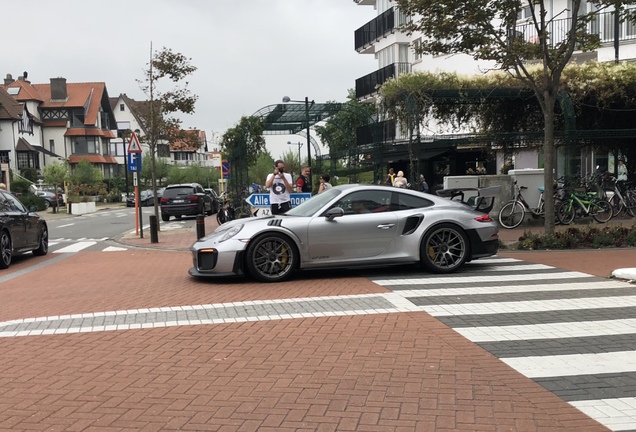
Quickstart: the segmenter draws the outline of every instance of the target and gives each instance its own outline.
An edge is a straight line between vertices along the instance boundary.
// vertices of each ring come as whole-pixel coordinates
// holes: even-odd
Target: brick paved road
[[[90,252],[29,259],[29,263],[44,266],[33,273],[17,266],[5,275],[17,276],[0,283],[0,320],[4,322],[28,318],[46,317],[62,329],[88,320],[87,325],[98,327],[108,311],[165,312],[161,308],[234,302],[228,308],[277,305],[271,300],[347,296],[347,316],[313,310],[311,317],[278,316],[274,319],[201,325],[161,325],[156,328],[136,328],[132,321],[121,331],[93,331],[0,338],[0,430],[136,431],[161,430],[313,430],[407,431],[504,430],[531,431],[606,430],[599,424],[425,312],[409,312],[406,304],[390,303],[403,312],[390,312],[388,303],[373,303],[381,299],[391,299],[389,290],[351,273],[335,277],[314,274],[281,284],[258,284],[247,281],[199,282],[185,275],[191,259],[188,253],[157,250],[132,250],[110,253]],[[371,314],[363,310],[370,307],[380,307]]]

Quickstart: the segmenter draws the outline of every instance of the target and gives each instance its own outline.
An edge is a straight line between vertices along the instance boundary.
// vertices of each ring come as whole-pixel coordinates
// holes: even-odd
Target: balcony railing
[[[601,43],[610,43],[614,41],[615,35],[614,31],[615,27],[614,11],[608,12],[598,13],[591,22],[587,24],[587,33],[598,35]],[[552,21],[548,25],[548,30],[549,34],[548,45],[552,48],[567,39],[568,32],[572,24],[572,18],[565,18]],[[516,32],[511,37],[522,37],[526,41],[538,43],[539,39],[537,31],[532,23],[520,25],[515,27]],[[636,21],[627,20],[619,24],[619,30],[618,35],[619,41],[632,40],[636,40]]]
[[[359,99],[373,94],[377,92],[377,88],[391,78],[400,76],[399,75],[411,72],[412,64],[404,62],[399,62],[384,67],[356,80],[356,98]]]
[[[391,120],[383,121],[360,127],[357,128],[356,135],[356,143],[358,147],[361,146],[395,140],[396,134],[396,121],[392,118]]]
[[[385,11],[355,31],[355,47],[356,51],[362,50],[383,37],[393,32],[401,26],[410,22],[411,18],[407,15],[401,12],[399,8],[395,7]]]

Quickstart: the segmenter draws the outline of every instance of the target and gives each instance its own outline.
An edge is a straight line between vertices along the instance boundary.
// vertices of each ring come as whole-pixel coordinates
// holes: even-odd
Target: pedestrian
[[[293,181],[291,174],[285,173],[285,163],[281,160],[276,160],[273,173],[269,173],[265,183],[265,187],[269,188],[269,198],[271,213],[274,214],[282,214],[288,211],[291,207],[291,198],[290,194],[293,189],[292,183]]]
[[[0,189],[2,190],[6,190],[7,188],[5,183],[0,183]]]
[[[407,180],[404,176],[404,175],[403,171],[399,170],[393,182],[393,186],[401,188],[407,188],[411,185],[409,185]]]
[[[622,157],[618,159],[617,174],[617,180],[620,181],[627,181],[628,177],[628,173],[627,168]]]
[[[394,185],[395,175],[394,170],[393,168],[389,168],[389,169],[386,180],[385,179],[385,184],[389,186],[393,186]]]
[[[296,181],[295,186],[296,184],[296,193],[311,193],[312,191],[309,180],[311,173],[311,168],[307,166],[301,169],[301,174]]]
[[[319,177],[320,185],[318,190],[318,194],[322,193],[323,192],[332,188],[332,186],[330,183],[330,177],[328,174],[324,174]]]
[[[425,193],[429,193],[430,191],[430,189],[426,180],[424,176],[425,175],[420,174],[419,181],[420,179],[420,190]]]

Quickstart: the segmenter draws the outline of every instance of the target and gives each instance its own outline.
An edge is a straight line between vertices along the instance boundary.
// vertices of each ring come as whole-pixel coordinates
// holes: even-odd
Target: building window
[[[517,20],[523,20],[528,19],[532,17],[532,7],[530,6],[523,6],[519,11],[517,16]]]
[[[77,110],[73,110],[72,114],[71,127],[83,127],[85,126],[84,121],[84,110],[82,109],[75,109]]]
[[[50,139],[49,142],[49,148],[52,153],[55,153],[55,144],[54,139]]]
[[[422,54],[418,52],[418,51],[421,46],[421,37],[413,42],[414,56],[414,61],[417,62],[422,60]]]
[[[121,103],[123,104],[120,104],[119,109],[120,107],[120,111],[123,111],[121,112],[125,111],[125,104]]]
[[[72,144],[72,154],[99,154],[98,138],[94,137],[76,137]]]

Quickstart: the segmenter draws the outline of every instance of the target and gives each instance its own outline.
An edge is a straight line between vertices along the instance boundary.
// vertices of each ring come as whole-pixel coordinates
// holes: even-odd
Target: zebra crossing
[[[60,238],[58,239],[50,239],[49,242],[50,253],[76,253],[84,250],[89,251],[97,251],[108,252],[125,251],[129,249],[125,247],[111,246],[105,243],[109,238],[90,238],[72,239]]]
[[[562,270],[545,265],[526,263],[520,260],[495,257],[476,261],[467,265],[464,271],[450,275],[407,274],[399,277],[385,273],[372,275],[370,279],[408,300],[420,310],[425,311],[457,332],[613,431],[636,431],[636,286],[623,281],[600,278],[582,273]]]

